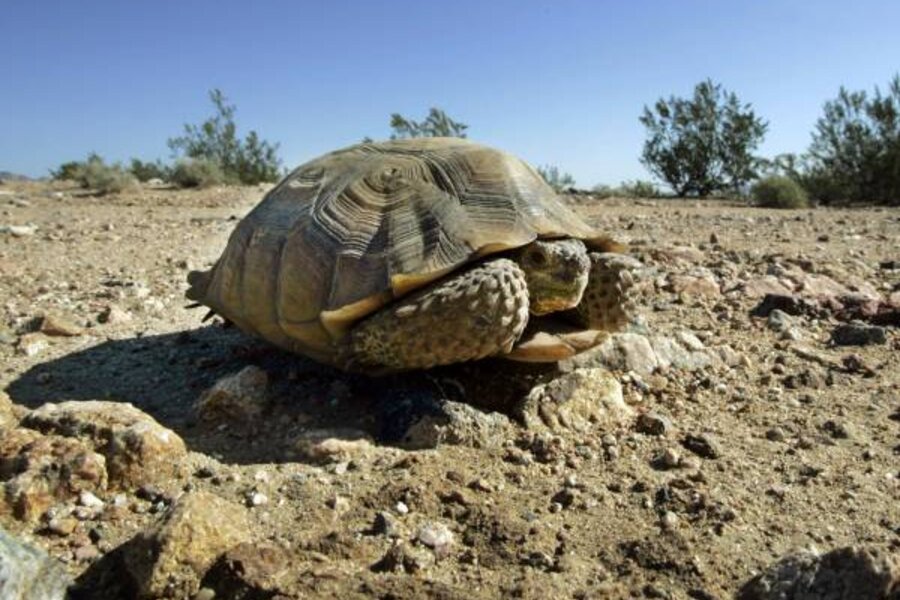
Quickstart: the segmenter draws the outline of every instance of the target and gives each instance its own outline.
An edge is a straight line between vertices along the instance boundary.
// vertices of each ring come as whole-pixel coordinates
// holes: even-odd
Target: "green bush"
[[[146,182],[152,179],[159,179],[165,181],[169,179],[170,175],[170,169],[158,160],[154,162],[144,162],[136,158],[132,158],[129,170],[140,182]]]
[[[53,180],[62,181],[78,181],[84,163],[80,161],[70,161],[62,164],[55,170],[51,169],[50,171],[50,175]]]
[[[181,188],[201,188],[223,184],[225,180],[224,173],[217,163],[211,160],[203,158],[179,159],[171,170],[170,181]]]
[[[456,121],[450,117],[441,109],[432,107],[424,121],[418,122],[404,117],[398,113],[391,114],[390,126],[393,131],[390,139],[401,139],[423,137],[453,137],[466,138],[466,130],[468,125]]]
[[[692,98],[661,98],[650,108],[645,106],[640,121],[647,129],[648,136],[644,144],[641,161],[653,175],[668,184],[678,196],[707,196],[724,191],[738,191],[748,182],[755,178],[760,161],[753,153],[766,134],[767,124],[754,113],[749,104],[742,104],[734,93],[727,92],[718,84],[706,80],[696,85]]]
[[[623,181],[620,185],[617,191],[617,195],[629,198],[656,198],[662,195],[659,189],[653,182],[641,180]]]
[[[136,186],[137,182],[134,176],[130,173],[119,163],[107,164],[99,155],[93,154],[77,169],[77,181],[84,187],[102,195],[121,192]]]
[[[555,191],[559,192],[575,186],[575,178],[569,173],[560,171],[558,167],[553,165],[538,166],[537,171],[549,186],[550,185]]]
[[[237,138],[234,117],[236,106],[227,103],[227,99],[220,90],[215,89],[210,92],[210,97],[216,109],[216,114],[199,125],[185,124],[183,136],[169,139],[168,144],[172,151],[193,159],[203,159],[218,166],[225,181],[253,185],[263,182],[275,182],[281,177],[281,162],[277,155],[278,145],[262,140],[255,131],[250,131],[246,139]]]
[[[758,206],[772,208],[794,209],[810,207],[809,201],[806,192],[795,180],[785,176],[770,176],[757,181],[753,186],[751,190],[752,197]]]

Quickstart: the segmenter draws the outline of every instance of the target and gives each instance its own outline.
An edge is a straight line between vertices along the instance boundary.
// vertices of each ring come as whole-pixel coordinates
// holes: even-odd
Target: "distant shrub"
[[[188,188],[202,188],[225,183],[225,176],[222,170],[216,162],[203,158],[179,159],[171,170],[170,181],[179,187]]]
[[[758,206],[772,208],[781,208],[788,209],[805,208],[809,206],[809,202],[806,192],[795,180],[785,176],[770,176],[757,181],[753,186],[751,190],[752,197]]]
[[[661,192],[657,186],[652,182],[641,180],[623,181],[618,188],[619,195],[630,198],[655,198],[660,196]]]
[[[141,182],[146,182],[152,179],[168,180],[170,175],[170,169],[160,161],[150,162],[145,162],[132,157],[129,171]]]
[[[601,199],[613,197],[617,195],[618,189],[606,184],[597,184],[591,190],[593,195]]]
[[[78,180],[84,163],[79,161],[70,161],[62,164],[56,169],[50,169],[50,175],[53,180],[64,181],[62,180],[74,181]]]
[[[185,124],[184,135],[169,139],[168,144],[172,151],[194,159],[203,159],[218,166],[218,170],[228,182],[253,185],[263,182],[275,182],[281,177],[281,162],[277,155],[278,145],[261,139],[255,131],[250,131],[245,139],[238,138],[234,118],[236,107],[228,102],[221,90],[215,89],[210,92],[210,98],[216,108],[216,114],[199,125]]]
[[[432,106],[427,117],[420,122],[404,117],[398,113],[392,113],[390,121],[390,126],[393,131],[390,139],[401,139],[423,137],[452,137],[467,138],[465,131],[468,127],[466,124],[456,121],[450,117],[441,109]]]
[[[569,173],[560,171],[558,167],[553,165],[547,165],[545,166],[540,166],[536,169],[541,176],[555,191],[559,192],[572,187],[575,185],[575,178]]]
[[[76,172],[76,180],[84,187],[102,195],[121,192],[133,187],[137,184],[136,178],[119,163],[107,164],[98,154],[91,154],[85,162],[81,163]]]

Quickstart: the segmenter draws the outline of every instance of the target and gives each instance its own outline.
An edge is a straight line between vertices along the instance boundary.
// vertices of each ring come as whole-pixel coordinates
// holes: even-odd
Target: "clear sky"
[[[239,2],[235,0],[12,0],[3,4],[0,36],[0,169],[41,177],[50,168],[95,151],[110,160],[170,158],[166,140],[212,113],[207,91],[217,86],[236,104],[239,133],[255,128],[264,139],[280,142],[282,159],[291,167],[327,151],[370,137],[387,138],[391,112],[419,119],[434,105],[469,125],[470,138],[511,151],[536,165],[555,164],[574,175],[581,187],[649,176],[638,160],[645,132],[637,120],[643,106],[669,94],[688,95],[699,80],[710,77],[748,102],[771,124],[761,153],[803,152],[822,106],[842,84],[852,89],[884,88],[900,67],[900,0],[745,1],[457,0],[343,0]]]

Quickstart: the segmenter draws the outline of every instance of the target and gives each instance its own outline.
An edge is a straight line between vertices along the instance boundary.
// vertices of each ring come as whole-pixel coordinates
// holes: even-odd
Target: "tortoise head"
[[[558,239],[556,240],[536,240],[518,250],[513,258],[524,272],[526,277],[530,300],[530,312],[536,316],[572,308],[578,304],[587,285],[590,268],[590,261],[584,243],[576,239]]]

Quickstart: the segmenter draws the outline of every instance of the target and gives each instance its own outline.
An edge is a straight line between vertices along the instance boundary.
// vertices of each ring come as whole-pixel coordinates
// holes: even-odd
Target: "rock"
[[[318,462],[339,462],[354,459],[361,459],[375,451],[371,437],[364,431],[348,428],[332,428],[330,429],[318,429],[306,431],[300,434],[295,443],[295,449],[302,458]]]
[[[225,552],[209,570],[203,580],[204,587],[212,591],[216,600],[241,600],[288,597],[287,586],[292,583],[292,576],[296,576],[296,572],[292,565],[292,553],[279,546],[268,542],[258,543],[241,543]]]
[[[686,449],[703,458],[715,459],[722,455],[717,444],[710,434],[701,434],[699,435],[687,434],[682,441],[682,444]]]
[[[501,413],[484,411],[465,403],[446,400],[431,403],[418,407],[419,413],[415,415],[402,437],[402,445],[408,449],[435,448],[443,444],[460,445],[478,448],[498,447],[506,437],[512,426],[507,417]]]
[[[656,335],[649,338],[650,344],[656,358],[658,368],[666,369],[671,368],[692,371],[704,368],[714,363],[719,357],[706,350],[702,342],[692,333],[685,331],[679,331],[672,337]]]
[[[132,320],[131,314],[116,305],[109,305],[98,315],[98,323],[113,325],[126,323]]]
[[[71,582],[62,565],[42,551],[17,539],[0,528],[0,598],[7,600],[63,600],[67,597],[66,592]]]
[[[13,427],[18,423],[19,417],[16,409],[8,395],[4,392],[0,390],[0,430]]]
[[[767,322],[767,326],[772,330],[778,332],[783,332],[792,327],[794,323],[792,318],[786,313],[779,309],[775,309],[768,313]]]
[[[838,325],[832,332],[831,339],[831,343],[837,346],[847,346],[851,345],[860,346],[883,344],[887,343],[887,336],[885,327],[868,325],[860,323],[849,323]]]
[[[110,483],[117,486],[137,488],[144,484],[163,481],[178,473],[180,460],[186,455],[186,447],[181,438],[129,403],[90,400],[92,401],[68,401],[57,404],[46,404],[28,414],[22,421],[22,425],[39,431],[87,440],[105,456]]]
[[[856,547],[845,547],[821,554],[814,550],[804,550],[787,555],[768,567],[741,587],[736,596],[737,600],[863,600],[889,600],[897,597],[900,592],[900,565],[896,558],[874,550]]]
[[[435,556],[432,552],[419,548],[412,547],[407,543],[400,541],[396,541],[379,561],[372,566],[372,570],[376,572],[403,572],[411,574],[417,573],[432,566],[435,562]]]
[[[238,423],[255,420],[266,408],[268,401],[266,391],[268,383],[268,375],[263,369],[250,365],[236,373],[220,379],[209,389],[202,394],[195,404],[194,408],[200,418],[205,421],[230,421]]]
[[[663,436],[672,429],[671,421],[666,417],[658,413],[652,412],[643,413],[638,416],[636,423],[636,430],[641,433],[649,435],[659,436]]]
[[[699,263],[703,261],[704,253],[699,249],[689,246],[677,246],[662,247],[652,250],[651,255],[657,260],[664,263]]]
[[[550,430],[554,432],[572,431],[582,433],[598,427],[605,428],[614,428],[634,419],[634,410],[624,402],[621,385],[611,373],[602,368],[581,368],[562,375],[546,384],[536,386],[515,409],[517,415],[527,428],[534,430]]]
[[[10,512],[18,519],[25,521],[35,521],[57,502],[70,501],[84,491],[96,492],[105,490],[107,483],[106,459],[82,441],[53,435],[43,435],[29,429],[17,428],[4,431],[0,437],[0,481],[3,481],[0,497],[0,507]]]
[[[33,225],[7,225],[5,226],[0,226],[0,233],[7,233],[18,238],[32,236],[37,230],[37,226]]]
[[[416,534],[416,540],[420,543],[432,550],[437,558],[442,558],[448,555],[454,543],[454,538],[453,534],[445,524],[438,522],[429,522],[422,525]]]
[[[124,562],[138,589],[142,598],[188,598],[199,590],[202,577],[209,567],[226,551],[250,540],[250,526],[246,509],[207,492],[195,491],[184,495],[174,504],[157,525],[139,534],[129,543],[124,556]]]
[[[612,336],[597,348],[578,355],[571,360],[573,365],[581,367],[595,367],[602,366],[612,370],[624,372],[632,371],[642,375],[650,375],[659,365],[659,361],[648,338],[642,335],[633,333],[619,333]]]
[[[765,295],[762,301],[751,311],[751,315],[757,317],[768,317],[773,311],[778,310],[784,315],[797,316],[805,315],[814,316],[820,312],[819,308],[813,303],[792,294],[774,294],[770,293]]]
[[[29,357],[35,356],[45,350],[49,345],[49,340],[41,333],[35,332],[22,335],[19,339],[17,345],[17,350],[19,353]]]
[[[400,528],[398,520],[389,511],[380,511],[376,514],[372,528],[372,532],[377,535],[383,535],[389,537],[400,537]]]
[[[697,274],[673,274],[669,276],[668,288],[674,293],[694,296],[717,297],[720,295],[720,288],[719,284],[713,275],[708,272],[704,272]]]
[[[758,298],[770,295],[783,296],[791,296],[793,290],[793,286],[771,275],[766,276],[748,281],[743,283],[740,289],[743,294],[750,298]]]
[[[59,315],[46,315],[41,319],[40,331],[49,336],[55,336],[72,337],[82,335],[85,330],[66,317]]]

